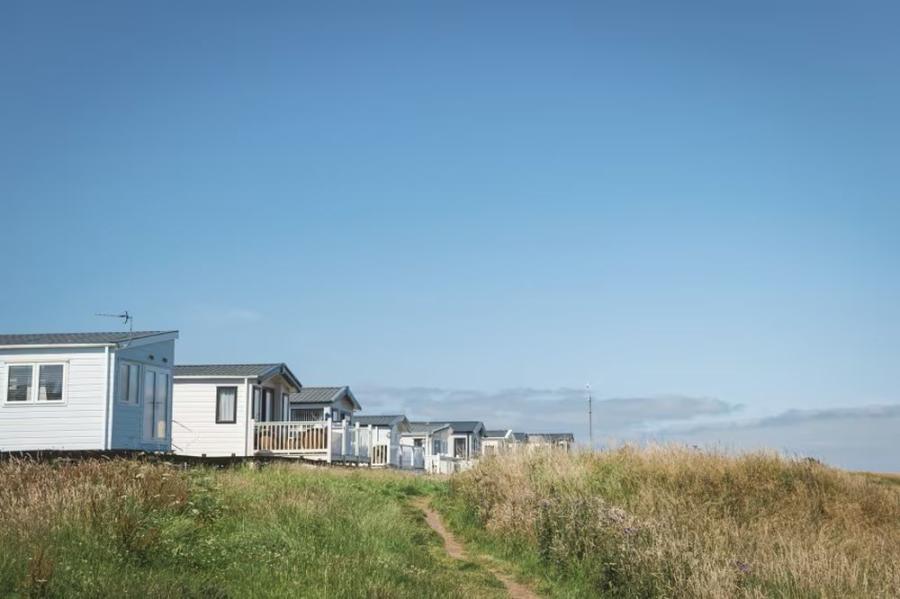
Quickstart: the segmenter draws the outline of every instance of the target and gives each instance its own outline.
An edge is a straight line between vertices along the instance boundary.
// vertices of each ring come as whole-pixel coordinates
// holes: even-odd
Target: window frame
[[[4,361],[5,371],[5,378],[2,385],[2,405],[5,408],[44,406],[53,406],[68,405],[68,386],[69,362],[64,360],[32,360],[19,361],[11,360]],[[9,368],[17,366],[30,366],[32,370],[32,386],[29,398],[24,401],[9,401]],[[40,366],[62,366],[63,370],[62,383],[62,398],[58,400],[39,400],[40,390]]]
[[[223,385],[221,386],[216,386],[215,418],[215,424],[236,424],[237,420],[238,386]],[[232,415],[232,420],[220,420],[219,416],[220,412],[219,406],[220,398],[220,391],[225,389],[234,390],[234,395]]]
[[[288,417],[290,422],[325,422],[326,420],[322,408],[307,408],[300,406],[289,406]],[[317,412],[317,418],[312,420],[295,420],[293,417],[295,411],[312,412]]]
[[[125,394],[122,393],[123,389],[117,389],[116,394],[118,403],[123,405],[136,407],[142,405],[143,364],[128,360],[119,360],[119,368],[126,366],[137,369],[136,401],[132,402],[127,400],[127,385],[124,390]],[[130,382],[126,376],[126,378],[126,385]],[[117,374],[117,383],[118,381],[118,372]]]

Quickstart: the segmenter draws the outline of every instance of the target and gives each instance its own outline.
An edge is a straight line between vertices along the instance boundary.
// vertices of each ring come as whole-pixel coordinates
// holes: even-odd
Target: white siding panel
[[[173,418],[173,452],[186,455],[229,456],[233,454],[241,456],[246,454],[247,409],[247,393],[245,380],[229,379],[222,380],[204,379],[195,381],[176,380],[174,387]],[[237,417],[235,424],[216,424],[216,386],[237,386]]]
[[[106,396],[107,374],[106,357],[102,348],[74,349],[34,349],[0,350],[0,401],[6,394],[8,363],[28,361],[58,361],[67,363],[66,402],[58,405],[45,403],[14,405],[0,403],[0,451],[35,450],[99,450],[105,448],[106,418]]]

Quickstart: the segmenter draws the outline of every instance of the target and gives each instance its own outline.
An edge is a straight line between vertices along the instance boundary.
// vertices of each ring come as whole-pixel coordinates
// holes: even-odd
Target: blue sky
[[[744,6],[709,3],[502,2],[162,3],[3,3],[0,7],[0,250],[7,259],[7,282],[0,297],[0,331],[99,330],[117,326],[93,313],[129,309],[139,328],[179,328],[179,362],[287,361],[306,384],[351,384],[369,411],[403,409],[413,417],[484,418],[491,426],[574,431],[584,439],[582,386],[593,383],[598,432],[609,439],[679,439],[739,447],[767,445],[857,468],[900,470],[900,313],[900,75],[899,9],[893,3],[759,2]],[[824,424],[838,422],[833,432],[803,435]]]

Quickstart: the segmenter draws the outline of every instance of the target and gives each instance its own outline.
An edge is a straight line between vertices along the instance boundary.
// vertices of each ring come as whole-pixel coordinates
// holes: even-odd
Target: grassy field
[[[450,524],[471,545],[517,565],[519,572],[530,578],[550,597],[900,597],[900,488],[896,477],[848,473],[807,460],[789,460],[766,453],[735,458],[685,449],[657,448],[644,450],[627,449],[593,454],[545,454],[484,460],[477,468],[454,478],[436,502]]]
[[[0,464],[0,597],[411,597],[503,597],[506,593],[484,564],[514,573],[551,597],[896,597],[900,588],[900,486],[896,477],[848,473],[807,461],[792,461],[763,453],[736,458],[679,449],[624,450],[594,454],[542,454],[486,459],[476,468],[447,480],[378,471],[328,469],[290,465],[214,470],[126,460]],[[471,561],[451,561],[411,500],[427,496],[470,548]]]
[[[0,464],[0,596],[65,597],[372,597],[501,597],[505,595],[495,579],[475,564],[452,562],[443,552],[435,535],[425,526],[420,513],[408,506],[410,496],[436,492],[440,483],[389,472],[353,472],[293,466],[275,466],[218,471],[201,468],[183,470],[167,465],[118,460],[42,465],[25,462]]]

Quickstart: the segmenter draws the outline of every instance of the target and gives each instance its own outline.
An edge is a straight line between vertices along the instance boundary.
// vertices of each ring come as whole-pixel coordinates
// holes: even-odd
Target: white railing
[[[254,441],[253,446],[254,452],[267,453],[327,453],[329,447],[328,436],[329,423],[324,421],[312,421],[310,422],[266,422],[256,423],[254,429]]]
[[[389,464],[389,447],[386,443],[372,446],[372,455],[371,464],[374,466],[385,466]]]
[[[431,455],[426,468],[431,473],[448,475],[466,470],[474,466],[475,460],[467,460],[463,458],[458,458],[443,454]]]
[[[304,455],[329,461],[339,460],[361,462],[368,462],[370,458],[373,432],[371,427],[350,426],[346,421],[333,424],[329,421],[306,421],[304,422],[262,422],[254,424],[253,443],[253,452],[264,454],[285,454]]]
[[[401,445],[399,448],[399,467],[408,470],[421,470],[425,468],[425,458],[424,447],[417,446]]]

